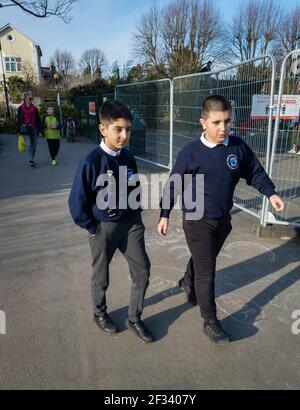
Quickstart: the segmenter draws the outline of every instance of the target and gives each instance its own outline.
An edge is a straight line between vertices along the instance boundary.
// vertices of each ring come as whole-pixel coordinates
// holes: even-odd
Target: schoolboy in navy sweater
[[[137,174],[137,166],[133,155],[125,146],[128,142],[130,136],[132,116],[128,108],[118,101],[106,101],[100,109],[100,123],[99,128],[103,138],[100,146],[95,148],[80,161],[69,198],[69,205],[71,214],[75,223],[89,232],[89,242],[91,251],[93,272],[91,284],[94,313],[94,319],[102,331],[112,334],[117,333],[117,328],[107,313],[106,296],[106,291],[109,285],[109,265],[117,248],[123,253],[129,265],[132,283],[129,311],[126,326],[138,336],[143,342],[153,342],[153,337],[141,319],[145,294],[149,283],[150,267],[150,262],[145,249],[144,234],[145,228],[142,221],[140,209],[129,209],[128,198],[134,186],[130,186],[124,191],[124,185]]]
[[[275,210],[281,212],[284,208],[284,203],[274,190],[274,185],[250,147],[240,138],[233,136],[229,136],[232,110],[230,102],[223,96],[215,95],[207,98],[203,103],[200,122],[204,131],[200,139],[186,145],[179,154],[172,172],[171,177],[177,174],[181,176],[192,175],[192,198],[196,204],[202,202],[196,196],[195,180],[200,174],[204,174],[204,186],[202,192],[204,196],[204,203],[203,212],[195,218],[195,213],[200,211],[193,207],[187,205],[183,197],[183,228],[191,256],[184,276],[179,282],[179,286],[186,292],[187,300],[193,304],[199,304],[201,315],[204,320],[204,332],[215,343],[222,344],[230,342],[229,336],[225,333],[217,319],[215,296],[215,280],[216,258],[232,228],[230,212],[233,205],[234,190],[240,178],[246,179],[247,184],[253,186],[262,194],[266,195]],[[161,218],[158,225],[158,232],[161,236],[167,234],[170,213],[177,195],[182,194],[172,186],[166,186],[170,196],[170,207],[163,209],[164,204],[162,201]],[[167,193],[165,189],[164,198]]]

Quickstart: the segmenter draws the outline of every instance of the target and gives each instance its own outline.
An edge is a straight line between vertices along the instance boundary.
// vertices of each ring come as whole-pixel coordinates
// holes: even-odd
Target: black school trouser
[[[145,247],[144,235],[145,229],[140,213],[138,213],[123,220],[116,222],[100,222],[95,236],[89,235],[89,241],[91,252],[93,273],[91,282],[91,286],[94,314],[99,315],[107,310],[106,299],[106,292],[109,285],[109,267],[112,259],[117,249],[124,255],[128,263],[131,277],[131,291],[128,315],[129,319],[133,322],[139,321],[143,310],[145,294],[149,283],[150,267],[150,262]],[[124,271],[124,278],[125,286],[127,279]]]
[[[197,300],[200,307],[201,316],[204,320],[216,318],[215,287],[215,281],[216,259],[225,241],[232,229],[231,222],[231,217],[230,215],[221,219],[213,219],[215,220],[204,219],[192,221],[186,220],[183,221],[183,228],[188,246],[191,253],[191,257],[186,270],[184,278],[184,283],[188,286],[195,289]]]
[[[58,139],[47,139],[48,146],[50,155],[52,160],[56,159],[57,156],[59,152],[60,144],[60,140]]]

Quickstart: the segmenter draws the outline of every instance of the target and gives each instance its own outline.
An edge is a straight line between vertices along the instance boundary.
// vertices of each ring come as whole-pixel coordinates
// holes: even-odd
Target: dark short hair
[[[111,100],[109,101],[105,101],[101,106],[99,111],[100,121],[101,122],[111,122],[116,120],[120,118],[123,118],[131,122],[133,120],[131,112],[124,104],[119,101],[115,100]]]
[[[221,95],[213,95],[208,97],[203,101],[201,113],[201,118],[207,119],[210,111],[219,111],[224,112],[228,111],[231,112],[232,110],[232,106],[230,101],[225,97]]]

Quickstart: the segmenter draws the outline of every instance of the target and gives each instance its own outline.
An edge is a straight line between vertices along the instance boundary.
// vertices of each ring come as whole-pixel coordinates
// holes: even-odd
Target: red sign
[[[89,115],[97,116],[96,115],[96,103],[94,102],[89,102]]]

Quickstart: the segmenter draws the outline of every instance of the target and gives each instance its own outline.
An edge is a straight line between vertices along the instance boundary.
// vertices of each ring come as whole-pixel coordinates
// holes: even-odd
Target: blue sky
[[[49,58],[54,52],[56,48],[65,49],[72,52],[77,61],[85,49],[97,47],[104,51],[109,64],[117,59],[122,64],[132,57],[131,53],[132,35],[137,19],[152,5],[152,0],[78,0],[73,9],[73,20],[69,25],[57,18],[39,19],[28,15],[14,7],[0,9],[0,25],[11,24],[40,45],[43,53],[42,64],[48,66]],[[229,22],[239,3],[244,3],[248,0],[214,0],[215,4],[220,7],[225,22]],[[299,0],[283,0],[279,2],[288,10],[299,4]],[[168,4],[170,0],[158,0],[160,6]]]

